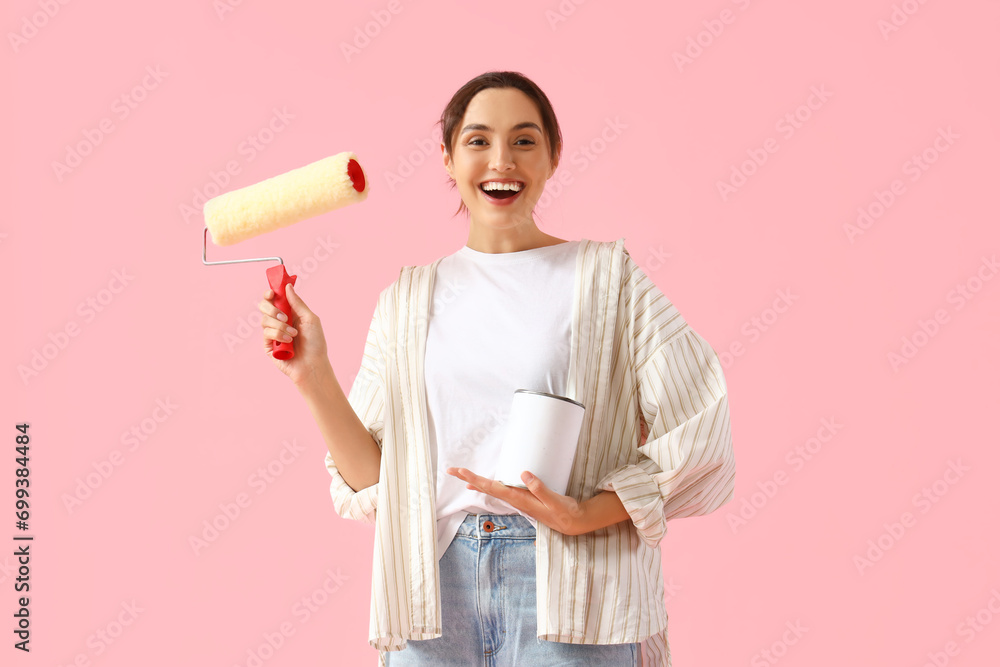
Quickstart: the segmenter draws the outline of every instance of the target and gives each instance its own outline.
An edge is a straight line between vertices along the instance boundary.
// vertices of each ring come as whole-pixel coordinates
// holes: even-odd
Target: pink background
[[[467,80],[492,69],[520,70],[549,94],[563,129],[565,185],[540,213],[539,228],[564,239],[625,240],[632,255],[725,361],[738,472],[735,499],[711,516],[674,522],[662,546],[674,665],[988,665],[1000,651],[1000,581],[996,510],[999,282],[990,259],[998,256],[998,2],[701,2],[653,9],[646,3],[398,3],[241,2],[220,16],[211,1],[163,3],[14,0],[4,3],[4,202],[0,251],[9,308],[5,324],[0,575],[4,665],[249,665],[272,633],[292,629],[263,665],[375,664],[367,641],[373,529],[334,514],[320,433],[294,387],[263,354],[256,305],[266,287],[264,263],[203,267],[201,201],[231,160],[239,170],[222,191],[242,187],[347,149],[357,153],[373,183],[368,201],[229,248],[209,247],[209,260],[278,255],[299,272],[302,298],[323,318],[335,371],[346,392],[354,380],[376,296],[405,265],[426,264],[465,245],[468,228],[441,162],[435,123],[452,94]],[[31,654],[14,650],[14,424],[31,424]],[[242,497],[250,502],[197,554],[189,542]],[[860,206],[879,213],[879,199],[892,203],[851,239]],[[749,175],[726,197],[718,189],[736,169]],[[67,173],[56,173],[71,149],[84,154]],[[356,40],[364,46],[347,58],[341,47]],[[66,507],[82,482],[89,496]]]

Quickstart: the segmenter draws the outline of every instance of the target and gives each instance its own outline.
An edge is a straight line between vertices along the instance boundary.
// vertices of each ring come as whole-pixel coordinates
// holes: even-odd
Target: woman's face
[[[456,183],[462,199],[469,210],[472,223],[501,228],[534,223],[531,213],[542,193],[547,180],[554,172],[557,165],[551,158],[540,113],[531,98],[517,88],[491,88],[478,92],[469,103],[456,136],[453,156],[444,153],[445,167]],[[483,184],[490,181],[517,182],[522,186],[517,195],[502,199],[514,191],[484,192]]]

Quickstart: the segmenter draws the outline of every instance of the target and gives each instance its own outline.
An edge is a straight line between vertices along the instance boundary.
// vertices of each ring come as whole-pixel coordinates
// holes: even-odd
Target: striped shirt
[[[565,535],[538,522],[536,541],[537,636],[544,640],[584,644],[641,642],[646,665],[670,667],[660,545],[668,520],[708,514],[734,498],[735,470],[726,386],[721,365],[711,346],[691,328],[668,299],[631,258],[621,238],[613,242],[581,240],[577,258],[572,316],[570,362],[565,395],[586,405],[579,445],[566,494],[583,501],[605,490],[617,493],[631,519],[578,536]],[[382,450],[379,482],[356,492],[344,481],[329,453],[325,455],[335,510],[342,517],[375,524],[369,643],[379,651],[379,667],[385,667],[385,651],[405,649],[407,639],[426,640],[442,635],[434,477],[429,446],[423,362],[435,272],[440,259],[427,265],[402,267],[399,278],[380,293],[368,334],[360,369],[347,398]]]

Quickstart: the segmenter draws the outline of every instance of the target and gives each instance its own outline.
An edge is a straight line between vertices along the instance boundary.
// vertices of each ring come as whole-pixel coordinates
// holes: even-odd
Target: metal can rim
[[[570,398],[546,392],[524,389],[518,389],[513,393],[524,393],[541,395],[565,401],[576,405],[585,410],[585,406],[580,402]]]

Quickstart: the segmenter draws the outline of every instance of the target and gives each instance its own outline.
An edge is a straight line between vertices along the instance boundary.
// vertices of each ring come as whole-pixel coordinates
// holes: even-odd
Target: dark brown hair
[[[460,124],[470,101],[482,90],[493,88],[515,88],[523,92],[534,101],[540,113],[552,160],[558,160],[562,147],[562,135],[552,105],[543,91],[532,81],[518,72],[504,71],[495,71],[482,74],[463,85],[454,95],[443,112],[439,121],[442,131],[442,140],[446,147],[448,154],[454,157],[454,147]],[[460,201],[460,206],[454,215],[467,210],[464,201]],[[450,186],[454,189],[457,185],[454,179],[449,176]]]

